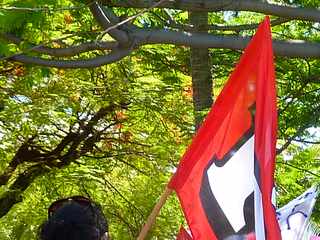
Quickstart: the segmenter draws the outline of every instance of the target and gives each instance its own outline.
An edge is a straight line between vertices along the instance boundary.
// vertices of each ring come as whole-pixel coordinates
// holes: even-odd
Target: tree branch
[[[79,124],[79,131],[71,132],[59,141],[61,142],[55,147],[49,151],[44,153],[40,151],[41,147],[33,143],[35,137],[33,137],[20,146],[9,165],[0,176],[0,186],[7,184],[9,179],[11,179],[12,184],[9,185],[6,192],[0,196],[0,218],[6,214],[11,209],[13,205],[21,201],[21,195],[34,180],[37,177],[50,171],[52,167],[61,168],[65,167],[87,153],[87,152],[92,150],[92,147],[95,142],[100,140],[102,133],[95,128],[95,126],[99,125],[99,121],[105,118],[108,114],[112,115],[113,111],[117,109],[122,109],[127,107],[127,103],[121,103],[123,104],[111,105],[100,108],[82,128]],[[23,166],[22,172],[17,173],[16,172],[18,166]]]
[[[50,170],[49,168],[45,168],[42,164],[37,164],[29,168],[22,173],[18,175],[15,181],[8,189],[5,193],[1,195],[0,200],[0,218],[6,215],[15,204],[22,201],[22,194],[27,188],[34,180],[37,177],[46,173]]]
[[[72,46],[64,48],[52,48],[41,45],[38,45],[30,44],[33,52],[35,52],[52,56],[57,57],[67,57],[74,56],[81,53],[86,52],[97,50],[109,50],[117,48],[119,44],[116,42],[106,42],[103,41],[99,42],[90,42],[84,43],[74,46]],[[21,39],[17,37],[10,33],[0,33],[0,37],[17,45],[21,44],[24,40]]]
[[[131,34],[136,39],[138,45],[149,44],[169,44],[186,46],[193,47],[216,48],[230,49],[237,50],[244,49],[250,40],[249,37],[232,36],[220,35],[215,35],[203,33],[195,33],[167,30],[138,29],[137,29]],[[320,58],[320,43],[313,43],[300,40],[273,40],[273,47],[275,55],[281,56],[294,57],[301,57]]]
[[[278,161],[275,163],[280,164],[286,165],[288,166],[296,169],[302,171],[306,172],[318,178],[320,178],[320,175],[316,174],[309,170],[296,166],[292,164],[287,163],[289,162],[284,162]]]
[[[141,216],[143,216],[143,212],[129,201],[113,184],[108,180],[106,176],[103,176],[103,179],[106,185],[109,185],[110,188],[117,193],[120,197],[121,198],[130,206],[136,210]]]
[[[239,31],[250,30],[254,30],[258,28],[259,24],[258,23],[256,24],[252,24],[232,25],[217,25],[217,24],[205,26],[203,27],[199,27],[198,30],[218,31],[234,31],[238,32]],[[195,29],[192,25],[184,24],[180,24],[173,22],[169,22],[171,23],[166,26],[170,27],[186,31],[195,31]],[[277,18],[279,19],[272,20],[270,23],[271,26],[276,26],[293,20],[291,19]]]
[[[294,138],[296,139],[291,140],[293,141],[307,144],[320,144],[320,141],[313,141],[301,139]]]
[[[140,16],[141,16],[145,13],[150,11],[155,8],[159,5],[168,0],[160,0],[160,1],[155,3],[152,5],[147,9],[143,10],[137,14],[136,14],[125,19],[120,22],[118,19],[118,23],[112,26],[111,26],[104,30],[102,34],[106,33],[112,30],[118,28],[116,27],[121,27],[121,26],[126,24]],[[115,17],[116,17],[115,13],[114,16]]]
[[[102,5],[101,7],[97,2],[95,2],[89,6],[90,10],[92,14],[103,30],[109,29],[112,26],[116,25],[119,21],[116,15],[111,12],[111,10],[103,9]],[[113,28],[108,31],[109,34],[121,44],[129,45],[128,44],[129,40],[128,36],[126,32],[118,29],[119,28]]]
[[[289,138],[287,140],[281,147],[282,148],[277,149],[276,152],[277,155],[281,154],[285,149],[287,149],[294,139],[301,134],[308,128],[310,123],[308,122],[304,124],[305,125],[300,126],[298,130]]]
[[[108,54],[91,59],[77,60],[55,60],[40,58],[41,57],[28,56],[24,54],[20,54],[12,56],[7,58],[6,60],[19,62],[27,64],[33,64],[43,66],[61,68],[92,68],[97,67],[118,61],[127,56],[131,53],[132,49],[119,49],[119,48],[112,51]]]
[[[1,5],[0,10],[10,11],[25,12],[55,12],[64,11],[77,10],[85,8],[88,5],[82,5],[84,6],[80,6],[62,7],[57,8],[45,7],[24,7],[6,6],[2,6]]]
[[[203,11],[207,12],[224,11],[249,11],[282,17],[283,18],[291,18],[299,20],[305,20],[309,21],[320,22],[320,10],[318,9],[285,6],[269,3],[265,1],[241,0],[214,0],[216,1],[208,0],[181,0],[177,1],[173,0],[169,0],[160,4],[157,8],[165,8],[178,9],[188,11]],[[147,8],[159,1],[153,0],[131,0],[126,1],[120,0],[100,0],[101,4],[107,5],[111,7],[141,8]]]
[[[215,35],[204,33],[194,33],[169,30],[168,29],[162,30],[143,29],[135,28],[130,34],[130,38],[134,39],[135,47],[150,44],[169,44],[193,47],[218,48],[238,50],[243,50],[251,39],[248,37],[233,36],[221,35]],[[54,60],[20,54],[6,57],[2,60],[7,59],[11,61],[15,61],[30,64],[34,64],[44,66],[62,68],[92,68],[115,62],[127,56],[131,53],[132,49],[124,48],[125,49],[119,47],[110,52],[108,55],[100,56],[91,59],[77,60]],[[273,40],[273,47],[275,55],[290,57],[299,57],[320,58],[320,43],[315,43],[298,40]]]

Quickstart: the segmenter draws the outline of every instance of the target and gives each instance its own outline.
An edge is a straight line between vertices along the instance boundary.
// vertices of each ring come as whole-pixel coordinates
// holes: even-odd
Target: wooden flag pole
[[[152,226],[154,225],[156,218],[158,215],[160,211],[160,210],[165,203],[167,199],[171,194],[173,190],[174,189],[171,189],[166,186],[166,187],[159,200],[157,203],[154,207],[146,222],[140,232],[138,238],[137,236],[137,240],[144,240]]]

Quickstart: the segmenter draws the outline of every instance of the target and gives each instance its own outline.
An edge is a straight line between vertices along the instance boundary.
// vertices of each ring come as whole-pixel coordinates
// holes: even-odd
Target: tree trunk
[[[191,48],[191,63],[193,96],[194,114],[194,121],[196,130],[198,129],[204,117],[203,111],[211,107],[213,101],[212,98],[212,82],[210,61],[209,52],[209,48]],[[189,12],[189,16],[190,24],[194,25],[199,32],[207,26],[208,22],[208,13],[202,12]]]

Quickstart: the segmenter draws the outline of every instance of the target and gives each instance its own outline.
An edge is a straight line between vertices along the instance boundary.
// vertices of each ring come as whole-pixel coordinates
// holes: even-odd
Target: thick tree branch
[[[42,164],[38,164],[31,167],[27,170],[20,174],[16,179],[13,185],[9,187],[8,191],[1,195],[0,202],[0,218],[6,215],[15,204],[21,202],[23,198],[22,199],[22,194],[24,190],[26,190],[29,185],[33,182],[35,178],[48,172],[49,172],[49,168],[45,168]]]
[[[27,162],[31,163],[42,164],[42,165],[60,167],[60,164],[55,161],[62,162],[62,167],[91,150],[95,142],[99,141],[103,132],[97,131],[94,127],[98,125],[99,121],[105,118],[105,116],[113,112],[117,108],[121,109],[126,108],[126,103],[121,105],[112,105],[100,108],[86,124],[79,124],[78,129],[74,131],[70,131],[66,136],[62,138],[57,146],[51,150],[46,152],[42,151],[40,146],[37,146],[34,142],[35,136],[31,138],[20,146],[15,155],[5,170],[0,176],[0,186],[7,184],[9,179],[18,166]]]
[[[137,44],[141,45],[146,44],[169,44],[196,47],[221,48],[226,49],[240,50],[244,49],[250,40],[250,37],[228,36],[222,36],[203,33],[194,33],[177,31],[167,30],[159,30],[137,29],[132,34],[133,37],[138,40]],[[313,43],[300,40],[289,40],[285,41],[277,40],[273,40],[273,47],[275,55],[281,56],[294,57],[301,57],[320,58],[320,43]]]
[[[305,20],[309,21],[320,22],[320,10],[318,9],[285,6],[269,3],[267,1],[239,0],[178,0],[180,1],[172,0],[168,0],[156,7],[161,8],[167,8],[184,10],[189,11],[203,11],[207,12],[220,11],[249,11],[282,17],[283,18],[291,18],[299,20]],[[101,4],[104,4],[113,7],[140,8],[147,8],[153,5],[158,2],[155,0],[129,0],[125,1],[121,0],[100,0]]]
[[[204,33],[194,33],[169,30],[161,30],[143,29],[135,28],[130,34],[130,38],[134,39],[135,45],[134,47],[150,44],[170,44],[182,46],[196,47],[217,48],[240,50],[244,49],[250,40],[250,37],[245,37],[221,35],[215,35]],[[119,47],[110,52],[108,55],[100,56],[91,59],[77,60],[54,60],[20,54],[5,58],[11,61],[15,61],[30,64],[34,64],[44,66],[62,68],[90,68],[97,67],[117,61],[129,55],[133,49],[123,48]],[[290,57],[297,57],[320,58],[320,43],[315,43],[298,40],[273,40],[273,47],[275,55]]]
[[[62,7],[58,8],[40,7],[32,7],[34,8],[28,7],[22,7],[6,6],[2,6],[1,5],[0,10],[10,11],[25,12],[57,12],[64,11],[77,10],[85,8],[88,5],[84,5],[82,6]]]
[[[95,2],[89,5],[89,7],[92,14],[104,31],[112,26],[113,26],[119,22],[116,15],[112,13],[110,9],[105,9],[96,2]],[[128,45],[129,39],[127,33],[117,28],[113,28],[108,31],[109,34],[121,44],[123,44]]]
[[[35,137],[30,138],[28,141],[21,145],[16,154],[8,166],[0,176],[0,186],[7,184],[10,178],[12,183],[8,186],[8,190],[0,196],[0,218],[6,214],[15,204],[21,201],[21,195],[34,180],[37,177],[50,171],[51,168],[62,168],[67,166],[71,163],[76,161],[80,157],[92,150],[94,143],[100,140],[100,136],[104,133],[95,128],[103,118],[104,120],[107,115],[113,116],[114,110],[126,108],[128,104],[124,103],[119,105],[112,105],[100,108],[87,122],[82,125],[79,124],[77,129],[71,132],[61,139],[59,144],[54,148],[51,151],[41,152],[41,147],[36,145],[33,141]],[[18,166],[21,166],[21,171],[16,174]]]
[[[221,31],[235,31],[235,32],[247,30],[254,30],[258,28],[259,24],[258,23],[256,24],[252,24],[232,25],[216,25],[218,24],[213,25],[209,25],[204,27],[200,27],[199,30]],[[170,22],[167,26],[169,27],[178,29],[186,31],[195,31],[195,30],[194,26],[185,24],[179,24],[174,22]],[[273,20],[270,23],[271,26],[276,26],[291,21],[291,19],[287,19],[280,18]]]
[[[32,143],[34,138],[34,136],[20,146],[15,155],[11,161],[8,166],[0,176],[0,186],[7,184],[8,181],[10,177],[11,177],[13,173],[21,163],[26,162],[35,161],[33,162],[41,161],[41,157],[45,155],[39,151],[39,149],[34,148]]]
[[[33,51],[43,54],[45,54],[56,57],[69,57],[74,56],[81,53],[93,51],[97,50],[101,50],[101,51],[114,49],[118,47],[120,45],[116,42],[90,42],[86,43],[80,44],[76,46],[72,46],[65,48],[55,48],[43,47],[35,48],[35,50]]]
[[[28,56],[24,54],[20,54],[7,58],[10,61],[14,61],[23,63],[28,64],[33,64],[41,66],[53,67],[60,68],[92,68],[97,67],[118,61],[127,56],[131,53],[132,49],[117,49],[112,51],[106,55],[96,57],[92,59],[76,60],[55,60],[40,58],[41,57]]]
[[[33,52],[35,52],[52,56],[57,57],[67,57],[74,56],[81,53],[86,52],[97,50],[109,50],[117,48],[119,44],[115,41],[111,42],[106,42],[103,41],[99,42],[90,42],[84,43],[74,46],[72,46],[64,48],[54,48],[48,47],[41,45],[36,45],[30,44]],[[23,40],[10,33],[0,33],[0,37],[4,39],[17,45],[22,44]]]
[[[113,24],[115,25],[109,27],[103,31],[102,35],[112,30],[122,26],[126,25],[127,28],[130,29],[130,25],[127,24],[132,21],[138,17],[143,15],[144,13],[148,12],[157,7],[157,6],[162,4],[162,2],[168,1],[166,0],[160,0],[160,1],[155,3],[155,4],[150,6],[149,8],[143,10],[138,13],[127,18],[119,22],[119,20],[115,14],[112,11],[108,10],[108,12],[110,12],[112,17],[115,19],[113,22],[118,22],[117,24]],[[100,4],[99,6],[101,7]]]

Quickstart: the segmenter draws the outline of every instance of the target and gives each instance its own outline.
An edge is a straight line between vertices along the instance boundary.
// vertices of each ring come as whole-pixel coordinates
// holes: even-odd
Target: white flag
[[[314,223],[310,221],[309,222],[307,228],[304,233],[303,238],[303,240],[320,240],[320,228]]]
[[[306,191],[301,195],[284,206],[277,210],[277,216],[281,230],[282,240],[301,240],[308,223],[310,217],[316,200],[317,192],[317,187],[312,187]]]

